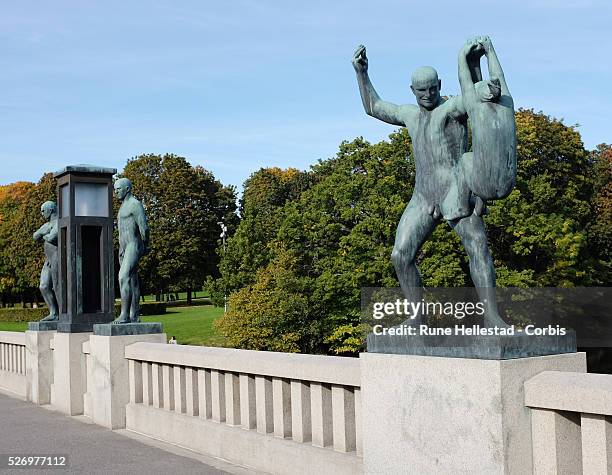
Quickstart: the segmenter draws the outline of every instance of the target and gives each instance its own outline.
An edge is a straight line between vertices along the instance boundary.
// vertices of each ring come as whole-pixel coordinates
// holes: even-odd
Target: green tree
[[[493,202],[489,206],[490,213],[486,221],[500,286],[568,286],[593,284],[593,261],[588,249],[586,228],[591,216],[590,200],[593,190],[589,177],[592,163],[575,127],[570,127],[542,113],[536,113],[531,110],[519,110],[516,115],[518,144],[517,149],[518,166],[516,187],[507,199]]]
[[[593,161],[592,178],[594,190],[592,202],[592,217],[587,229],[589,248],[596,262],[596,284],[607,286],[612,284],[612,144],[600,144],[591,154]]]
[[[398,286],[390,258],[397,223],[412,193],[414,181],[414,165],[408,153],[410,140],[405,130],[399,130],[386,141],[371,145],[361,139],[343,143],[336,157],[320,162],[312,167],[309,187],[292,199],[267,195],[264,204],[276,203],[258,223],[270,223],[263,230],[248,222],[246,211],[231,250],[220,265],[243,274],[235,282],[230,300],[232,323],[219,328],[237,346],[243,345],[249,331],[265,339],[265,348],[272,348],[280,335],[294,335],[293,319],[286,320],[280,317],[275,330],[262,336],[260,328],[269,328],[271,323],[262,324],[249,309],[270,305],[266,292],[287,299],[298,298],[309,328],[318,330],[300,333],[299,351],[330,352],[348,354],[358,350],[362,330],[359,325],[360,291],[365,286]],[[591,226],[592,234],[606,240],[609,220],[593,221],[593,162],[604,163],[604,158],[594,160],[585,150],[577,130],[543,114],[521,109],[517,114],[518,156],[517,187],[507,199],[490,203],[486,222],[500,286],[558,286],[589,285],[599,281],[595,265],[597,259],[589,245],[587,227]],[[467,258],[458,238],[446,223],[442,223],[423,247],[418,258],[425,286],[471,286]],[[280,278],[273,278],[285,252],[294,258],[290,266],[292,286],[284,286]],[[595,174],[603,184],[596,188],[601,208],[607,203],[609,176],[601,170]],[[268,192],[277,193],[275,188],[267,187]],[[599,256],[599,262],[610,262]],[[267,292],[254,291],[263,287]]]
[[[311,341],[316,338],[316,331],[308,317],[309,299],[303,287],[303,281],[298,277],[296,266],[299,258],[288,250],[281,250],[269,264],[259,270],[253,284],[248,285],[233,293],[229,303],[229,311],[215,322],[215,326],[227,339],[228,346],[246,349],[292,352],[309,352]]]
[[[311,186],[312,174],[291,168],[285,170],[276,167],[272,168],[263,168],[254,173],[245,181],[243,194],[240,204],[240,223],[234,233],[230,230],[225,253],[220,246],[217,252],[223,257],[220,264],[221,278],[215,281],[209,281],[207,287],[216,304],[221,305],[227,292],[232,292],[252,283],[255,279],[257,270],[267,265],[273,256],[268,246],[275,237],[280,226],[281,210],[286,203],[298,198],[302,192]]]

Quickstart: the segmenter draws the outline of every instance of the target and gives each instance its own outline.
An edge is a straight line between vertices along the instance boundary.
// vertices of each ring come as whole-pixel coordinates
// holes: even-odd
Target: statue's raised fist
[[[366,54],[366,47],[363,45],[359,45],[355,51],[352,60],[353,67],[355,68],[356,72],[366,72],[368,68],[368,60]]]

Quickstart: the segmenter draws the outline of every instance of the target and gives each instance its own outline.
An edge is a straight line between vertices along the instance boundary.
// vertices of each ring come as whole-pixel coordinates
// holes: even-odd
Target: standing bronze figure
[[[34,233],[33,237],[35,241],[44,241],[44,247],[45,259],[40,277],[40,284],[39,288],[46,304],[49,310],[49,314],[41,321],[56,321],[59,319],[58,300],[55,292],[58,288],[58,254],[57,250],[58,228],[58,221],[56,204],[52,201],[46,201],[41,206],[41,214],[47,221]]]
[[[416,170],[414,193],[400,220],[391,257],[403,291],[407,299],[417,302],[422,299],[422,281],[416,262],[418,251],[440,221],[444,218],[460,237],[469,258],[471,276],[480,298],[485,304],[485,324],[489,326],[506,326],[498,311],[495,296],[495,272],[483,221],[484,200],[505,197],[514,185],[516,170],[516,140],[513,103],[494,49],[489,37],[480,37],[467,43],[459,54],[459,70],[462,95],[445,99],[440,96],[441,82],[435,69],[431,67],[420,67],[413,73],[411,89],[416,98],[417,105],[398,105],[382,100],[375,90],[368,76],[368,63],[365,46],[358,46],[351,61],[356,72],[363,106],[367,114],[390,124],[406,127],[411,137]],[[480,60],[483,55],[487,57],[491,77],[490,81],[481,81]],[[473,122],[474,152],[468,152],[468,115]]]
[[[147,252],[149,240],[149,230],[144,209],[141,202],[132,195],[132,182],[126,178],[116,180],[114,187],[115,195],[121,202],[117,220],[119,233],[119,260],[120,264],[119,277],[119,282],[121,298],[121,312],[118,318],[112,322],[116,324],[136,323],[140,321],[139,310],[140,290],[138,276],[138,260]]]

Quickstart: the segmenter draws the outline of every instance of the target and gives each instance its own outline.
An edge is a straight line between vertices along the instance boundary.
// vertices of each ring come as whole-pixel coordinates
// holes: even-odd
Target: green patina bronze
[[[399,222],[392,257],[393,263],[405,296],[412,301],[420,301],[422,297],[422,281],[415,261],[419,250],[442,218],[459,234],[469,258],[471,276],[481,301],[486,303],[485,324],[491,326],[506,326],[497,309],[495,297],[495,271],[488,245],[482,216],[486,201],[506,197],[514,186],[516,171],[516,139],[513,103],[498,59],[489,37],[479,37],[467,42],[459,54],[459,76],[462,95],[445,99],[440,96],[441,82],[435,69],[431,67],[420,67],[412,74],[411,89],[416,98],[417,105],[398,105],[382,100],[375,90],[368,76],[368,61],[363,44],[355,51],[352,62],[356,72],[363,106],[367,114],[392,125],[406,127],[411,137],[416,170],[414,193]],[[490,75],[490,81],[482,81],[480,62],[482,56],[486,56]],[[473,135],[473,152],[468,151],[468,116],[471,120]]]
[[[49,310],[49,314],[41,321],[52,322],[58,321],[59,317],[58,300],[56,294],[58,287],[59,272],[58,267],[58,220],[56,204],[52,201],[46,201],[41,206],[41,214],[47,221],[34,233],[33,237],[35,241],[42,241],[44,244],[45,259],[41,273],[40,280],[40,291]]]
[[[140,322],[139,309],[140,290],[138,276],[138,261],[147,251],[149,239],[149,230],[144,209],[140,201],[132,195],[132,182],[126,178],[119,178],[114,185],[115,196],[122,202],[117,217],[119,236],[119,260],[120,264],[119,277],[119,282],[121,298],[121,312],[119,316],[113,323],[118,324],[136,323]]]

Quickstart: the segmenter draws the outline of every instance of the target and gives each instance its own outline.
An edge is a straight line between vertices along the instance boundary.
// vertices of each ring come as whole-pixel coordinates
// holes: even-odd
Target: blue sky
[[[607,0],[455,1],[420,2],[408,1],[198,1],[26,1],[2,1],[0,13],[0,184],[21,180],[37,180],[43,172],[56,170],[69,163],[89,163],[122,168],[127,158],[143,153],[176,153],[212,171],[224,183],[240,187],[249,174],[263,166],[306,168],[320,159],[334,155],[340,142],[360,135],[374,142],[386,137],[394,128],[364,115],[350,59],[357,44],[367,45],[372,81],[383,98],[397,103],[414,102],[408,86],[413,68],[430,64],[439,70],[444,94],[459,94],[455,58],[464,41],[472,35],[487,34],[492,37],[517,106],[539,109],[570,124],[578,123],[587,148],[612,140],[607,111],[612,110],[612,3]]]

